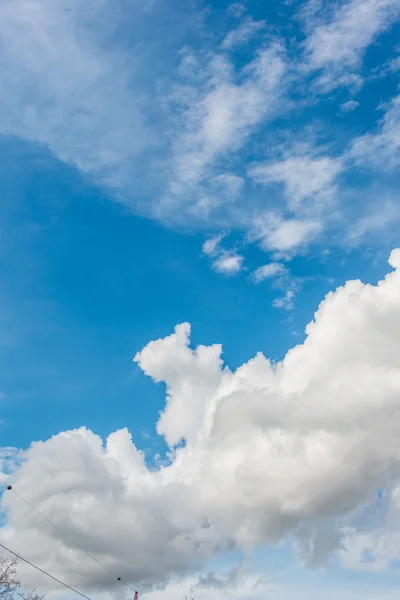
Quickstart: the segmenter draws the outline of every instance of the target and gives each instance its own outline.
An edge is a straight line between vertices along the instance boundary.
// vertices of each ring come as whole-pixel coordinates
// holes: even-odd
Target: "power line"
[[[0,480],[1,483],[6,486],[8,490],[13,492],[17,496],[28,506],[44,519],[54,528],[88,556],[98,564],[112,575],[118,579],[117,575],[114,574],[108,567],[104,565],[97,559],[71,538],[68,534],[63,531],[56,525],[51,521],[33,505],[19,494],[12,486],[6,485],[4,481]]]
[[[61,585],[87,600],[91,600],[92,599],[55,577],[48,573],[44,570],[34,564],[15,552],[11,550],[4,545],[0,543],[0,547],[4,549],[13,555],[18,559],[24,562],[37,570]]]
[[[4,485],[8,491],[11,491],[35,512],[66,538],[95,562],[102,568],[126,586],[133,591],[137,591],[120,577],[118,576],[105,565],[103,564],[96,558],[73,539],[49,519],[34,506],[17,492],[11,485],[7,484],[4,480],[0,479],[0,483]]]

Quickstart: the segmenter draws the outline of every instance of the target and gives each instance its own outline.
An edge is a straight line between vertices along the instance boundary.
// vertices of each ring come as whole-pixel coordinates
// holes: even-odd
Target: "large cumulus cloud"
[[[111,434],[106,441],[87,429],[64,432],[44,442],[33,443],[12,477],[14,488],[111,569],[135,584],[160,582],[173,573],[183,573],[219,551],[237,546],[245,548],[257,543],[274,542],[310,523],[330,520],[347,514],[372,498],[377,489],[394,489],[400,475],[400,250],[393,251],[389,262],[394,269],[376,287],[354,280],[326,296],[306,331],[306,342],[290,350],[282,362],[274,364],[260,354],[233,372],[222,363],[220,346],[190,348],[190,325],[178,325],[171,336],[151,342],[134,358],[146,375],[166,384],[166,404],[157,425],[158,434],[164,436],[171,449],[170,461],[159,469],[149,468],[126,429]],[[51,572],[87,589],[112,585],[112,579],[13,495],[5,495],[2,500],[8,516],[0,536],[14,547],[29,550],[29,557]]]

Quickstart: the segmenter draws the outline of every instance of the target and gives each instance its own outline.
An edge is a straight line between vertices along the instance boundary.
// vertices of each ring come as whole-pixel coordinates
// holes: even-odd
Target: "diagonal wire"
[[[82,597],[86,600],[92,600],[89,597],[72,587],[60,580],[34,564],[15,552],[8,548],[4,545],[0,543],[0,547],[4,549],[8,552],[15,556],[19,560],[21,560],[45,575],[63,586],[68,589]]]
[[[17,492],[13,487],[0,478],[0,483],[3,484],[8,491],[11,491],[35,512],[47,522],[55,529],[89,557],[101,567],[131,590],[135,591],[133,587],[129,585],[126,581],[123,581],[121,577],[118,576],[105,565],[96,558],[79,544],[49,519],[34,506]]]

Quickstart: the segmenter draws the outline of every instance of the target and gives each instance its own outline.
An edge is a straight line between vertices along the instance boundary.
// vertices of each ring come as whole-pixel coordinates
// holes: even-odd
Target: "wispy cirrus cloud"
[[[283,263],[276,262],[272,262],[258,267],[252,274],[252,279],[255,284],[259,284],[264,281],[268,280],[271,281],[274,289],[279,290],[280,295],[279,295],[273,300],[272,304],[275,308],[282,309],[289,311],[293,309],[295,305],[295,294],[298,289],[298,282],[290,276],[290,274],[287,268]]]
[[[308,4],[310,10],[304,12],[306,29],[308,34],[304,44],[304,52],[307,68],[320,71],[318,83],[321,88],[328,90],[339,85],[359,85],[362,81],[357,71],[361,64],[365,51],[377,38],[379,34],[387,29],[400,17],[400,5],[398,0],[352,0],[333,4],[316,3],[312,0]]]
[[[252,277],[255,283],[259,283],[267,279],[279,277],[286,273],[286,270],[283,264],[275,262],[272,262],[265,265],[260,266],[253,272]]]
[[[388,31],[400,14],[398,0],[350,0],[332,3],[306,2],[301,9],[304,39],[294,41],[276,26],[273,36],[264,19],[255,19],[240,2],[228,7],[229,17],[217,35],[204,35],[204,14],[178,0],[170,0],[167,7],[156,2],[126,7],[126,3],[103,0],[90,5],[81,1],[17,0],[0,5],[0,36],[3,50],[0,59],[0,132],[43,144],[58,158],[78,168],[91,182],[105,187],[110,195],[136,212],[167,223],[205,229],[237,229],[268,252],[291,256],[318,242],[330,222],[332,211],[347,213],[340,200],[345,194],[342,175],[359,169],[379,156],[386,169],[397,164],[397,99],[390,101],[381,124],[346,142],[348,148],[338,150],[333,143],[322,149],[306,138],[314,124],[303,111],[319,101],[322,92],[363,80],[363,55],[384,31]],[[166,21],[165,39],[151,34],[167,9],[181,25],[176,30],[172,19]],[[299,135],[292,132],[293,119],[304,119],[303,150],[299,150]],[[355,101],[337,98],[336,115],[355,108]],[[335,142],[334,124],[324,124],[331,141]],[[278,141],[281,135],[289,141],[283,153]],[[385,58],[384,64],[390,65],[397,57]]]
[[[225,236],[224,232],[219,234],[211,237],[206,240],[203,244],[202,249],[204,254],[212,257],[217,255],[220,251],[220,243]]]
[[[314,215],[323,209],[327,202],[331,202],[336,192],[336,180],[343,167],[341,159],[312,153],[292,151],[289,155],[285,156],[281,159],[258,164],[251,168],[249,172],[250,177],[258,183],[265,184],[279,184],[283,186],[288,208],[293,214],[306,214],[311,211]]]
[[[234,29],[227,34],[222,43],[222,49],[230,49],[240,45],[245,44],[259,32],[266,28],[266,21],[256,21],[249,17],[248,17],[235,29]]]
[[[112,36],[112,27],[117,27],[118,3],[113,17],[110,5],[101,1],[89,6],[81,1],[53,3],[47,0],[18,0],[0,5],[0,34],[2,49],[0,60],[1,76],[1,102],[0,131],[3,135],[12,134],[45,145],[59,158],[94,176],[97,182],[114,185],[128,180],[127,163],[132,167],[153,136],[147,127],[141,104],[140,90],[130,87],[130,75],[126,68],[126,57],[115,47],[104,48],[104,36]],[[132,73],[141,69],[138,60],[133,53],[130,58]],[[121,162],[121,151],[125,156]],[[138,16],[141,9],[137,6]]]
[[[197,74],[198,67],[195,62],[194,80],[188,92],[186,87],[173,95],[173,101],[182,104],[182,113],[176,125],[172,149],[173,157],[170,164],[169,189],[161,206],[168,210],[185,210],[207,218],[212,211],[219,207],[225,195],[216,193],[213,188],[215,181],[228,184],[228,196],[235,196],[241,183],[237,175],[221,171],[220,161],[238,152],[254,128],[274,117],[280,109],[279,103],[283,89],[283,79],[286,70],[284,49],[280,43],[273,41],[257,52],[255,58],[238,71],[227,55],[215,54],[206,62],[199,81]],[[229,207],[225,203],[224,208],[229,211]]]
[[[357,109],[359,105],[359,102],[354,100],[350,100],[340,105],[340,111],[343,113],[347,113],[352,112],[352,111]]]
[[[254,219],[252,228],[249,235],[251,240],[257,240],[263,249],[271,252],[280,257],[290,256],[295,252],[303,248],[319,234],[323,228],[323,224],[318,220],[312,220],[292,218],[284,218],[277,213],[267,211],[266,213],[260,214]]]
[[[348,155],[350,160],[354,160],[358,164],[385,170],[391,170],[397,168],[400,158],[400,94],[390,101],[386,107],[384,114],[376,131],[368,133],[353,140]]]

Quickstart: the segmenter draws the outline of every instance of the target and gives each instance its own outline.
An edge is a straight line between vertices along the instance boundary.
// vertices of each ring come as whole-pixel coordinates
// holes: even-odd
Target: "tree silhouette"
[[[21,589],[21,582],[18,574],[17,565],[17,559],[9,560],[0,557],[0,600],[43,600],[46,594],[40,595],[34,590],[28,593],[23,592]]]

